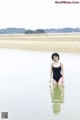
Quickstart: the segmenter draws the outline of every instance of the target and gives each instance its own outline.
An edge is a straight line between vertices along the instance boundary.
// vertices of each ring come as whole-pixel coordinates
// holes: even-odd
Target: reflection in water
[[[50,88],[51,99],[53,111],[55,113],[59,113],[61,110],[61,106],[63,102],[64,104],[64,86],[56,84],[57,85],[52,85]]]

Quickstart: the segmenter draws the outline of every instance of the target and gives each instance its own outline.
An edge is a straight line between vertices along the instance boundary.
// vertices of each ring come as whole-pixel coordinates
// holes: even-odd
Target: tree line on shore
[[[38,29],[34,30],[22,28],[12,28],[0,29],[0,34],[38,34],[51,33],[80,33],[80,28],[71,28],[65,27],[67,28],[62,28],[54,29],[56,28],[44,29]]]

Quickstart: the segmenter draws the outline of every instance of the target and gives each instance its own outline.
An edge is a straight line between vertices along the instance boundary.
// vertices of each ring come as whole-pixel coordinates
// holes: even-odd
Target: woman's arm
[[[63,77],[63,82],[64,80],[64,67],[62,63],[61,64],[61,73]]]
[[[50,66],[50,81],[51,83],[52,75],[52,63]]]

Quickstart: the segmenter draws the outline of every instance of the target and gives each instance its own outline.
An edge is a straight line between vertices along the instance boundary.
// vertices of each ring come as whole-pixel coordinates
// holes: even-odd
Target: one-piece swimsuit
[[[57,83],[62,76],[61,73],[61,65],[58,67],[56,67],[52,66],[53,76],[53,78]]]

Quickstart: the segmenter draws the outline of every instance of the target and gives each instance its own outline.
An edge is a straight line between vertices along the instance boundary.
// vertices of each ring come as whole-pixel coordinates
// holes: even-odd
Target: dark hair
[[[59,61],[60,57],[58,53],[53,53],[51,57],[53,61],[53,57],[56,56],[57,56]]]

